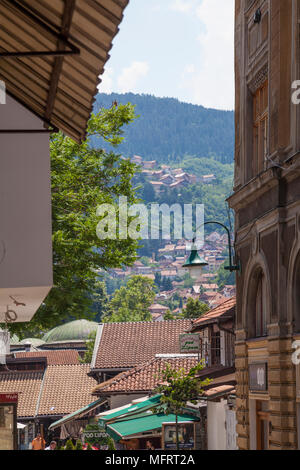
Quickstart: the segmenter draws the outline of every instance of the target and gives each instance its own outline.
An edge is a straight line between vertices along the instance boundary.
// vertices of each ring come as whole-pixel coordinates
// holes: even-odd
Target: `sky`
[[[150,94],[160,97],[174,97],[182,101],[212,108],[230,110],[234,109],[234,0],[131,0],[124,13],[124,18],[120,26],[120,30],[113,42],[113,47],[110,52],[111,57],[106,65],[98,91],[108,93],[114,92],[121,93],[129,92]]]

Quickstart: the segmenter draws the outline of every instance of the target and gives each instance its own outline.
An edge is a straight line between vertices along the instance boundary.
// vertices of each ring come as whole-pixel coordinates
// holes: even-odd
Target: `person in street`
[[[39,432],[34,440],[33,438],[32,445],[32,450],[44,450],[45,448],[45,441],[42,437],[40,433]]]
[[[46,450],[56,450],[57,445],[56,441],[51,441],[49,446],[44,449]]]
[[[148,440],[146,443],[146,449],[149,450],[155,450],[155,448],[152,442]]]

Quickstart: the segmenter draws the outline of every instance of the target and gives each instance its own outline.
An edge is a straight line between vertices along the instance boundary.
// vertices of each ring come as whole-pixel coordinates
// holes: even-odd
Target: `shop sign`
[[[268,390],[267,364],[268,363],[261,363],[257,364],[253,364],[249,365],[249,385],[250,391],[259,392],[263,392]]]
[[[92,439],[97,439],[108,438],[110,437],[107,433],[99,431],[85,431],[83,434],[83,436],[85,440]]]
[[[183,334],[179,336],[180,346],[180,352],[183,353],[198,353],[200,350],[200,335],[198,334]]]
[[[109,444],[110,444],[112,440],[110,436],[106,433],[104,428],[100,427],[96,424],[90,424],[88,425],[87,425],[82,434],[83,439],[86,444],[88,443],[96,447],[101,450],[109,450]]]
[[[6,394],[0,394],[0,403],[17,403],[18,401],[18,394],[16,393],[8,393]]]

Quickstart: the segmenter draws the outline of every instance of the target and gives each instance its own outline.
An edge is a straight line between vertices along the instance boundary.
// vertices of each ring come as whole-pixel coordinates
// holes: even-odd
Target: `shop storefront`
[[[51,437],[55,439],[63,442],[70,438],[82,440],[83,444],[90,441],[84,437],[84,430],[89,424],[89,422],[94,422],[95,415],[99,412],[106,403],[106,399],[100,398],[95,401],[56,421],[51,423],[47,430],[51,433]],[[88,433],[91,434],[91,431]]]
[[[250,446],[252,450],[269,450],[269,437],[271,433],[271,423],[269,407],[270,398],[268,391],[268,366],[267,362],[260,362],[258,363],[253,363],[249,365],[249,398],[250,420]]]
[[[17,450],[17,412],[18,394],[0,394],[0,450]]]
[[[130,450],[153,449],[159,449],[176,450],[176,416],[173,414],[155,413],[151,410],[160,402],[160,396],[157,395],[150,398],[113,410],[108,411],[100,415],[98,421],[99,425],[104,427],[106,431],[113,439],[118,449]],[[189,413],[185,410],[182,414],[177,416],[178,424],[179,449],[192,450],[199,448],[199,434],[200,419],[195,410]]]
[[[176,416],[172,414],[168,415],[162,414],[154,414],[149,410],[145,415],[141,414],[134,417],[123,418],[106,426],[106,431],[114,440],[117,444],[121,443],[125,449],[131,448],[134,441],[134,450],[147,449],[150,443],[152,449],[159,449],[176,450]],[[196,448],[196,435],[195,424],[198,419],[192,416],[186,415],[178,415],[178,425],[179,443],[180,449],[193,450]]]

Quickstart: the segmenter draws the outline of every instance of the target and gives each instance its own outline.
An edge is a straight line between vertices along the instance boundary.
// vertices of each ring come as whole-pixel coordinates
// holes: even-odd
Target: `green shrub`
[[[71,439],[70,439],[66,442],[65,449],[65,450],[69,451],[70,450],[75,450],[75,448]]]
[[[107,443],[108,445],[108,450],[116,450],[114,442],[112,438],[109,438]]]
[[[83,450],[82,442],[79,440],[77,440],[75,448],[75,450]]]

